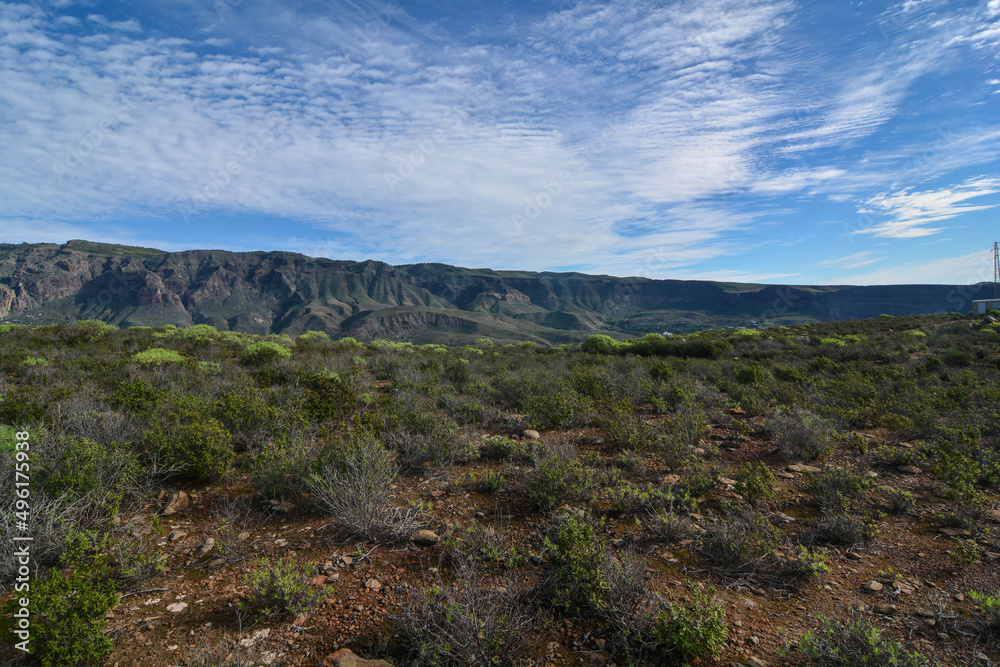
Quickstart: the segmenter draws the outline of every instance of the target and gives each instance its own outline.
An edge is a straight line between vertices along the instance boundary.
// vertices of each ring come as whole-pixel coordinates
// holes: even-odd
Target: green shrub
[[[847,344],[844,340],[834,337],[830,337],[828,338],[824,338],[820,340],[820,344],[830,346],[843,347]]]
[[[835,433],[835,428],[829,421],[804,408],[794,406],[779,408],[767,422],[766,427],[773,437],[777,446],[796,457],[807,456],[816,457],[828,451],[832,447]]]
[[[945,363],[950,366],[962,367],[971,365],[975,360],[975,354],[969,350],[960,348],[952,348],[943,354],[942,358]]]
[[[107,542],[96,543],[90,536],[75,531],[67,537],[67,552],[63,561],[66,571],[54,567],[45,578],[31,582],[30,599],[30,627],[29,652],[38,659],[43,667],[70,667],[88,665],[100,661],[112,651],[112,641],[105,633],[107,621],[105,616],[118,602],[118,595],[110,572],[107,554],[102,552],[109,546]],[[13,614],[18,608],[17,603],[19,596],[15,595],[7,603],[4,615]]]
[[[138,456],[127,446],[116,443],[106,445],[83,438],[64,439],[57,443],[58,453],[56,460],[46,461],[37,474],[40,486],[54,497],[59,497],[65,494],[74,499],[88,498],[94,506],[99,506],[111,514],[116,514],[126,494],[135,489],[142,472]]]
[[[393,401],[381,405],[382,419],[375,430],[388,447],[398,453],[398,463],[405,467],[416,467],[428,461],[436,467],[473,459],[477,453],[472,442],[464,437],[457,424],[447,416],[434,414],[428,410],[422,411],[416,404],[407,405]]]
[[[299,614],[309,612],[323,596],[323,589],[311,589],[307,577],[314,572],[316,565],[312,563],[296,565],[292,557],[276,560],[262,559],[257,562],[255,571],[244,578],[243,585],[251,589],[240,603],[241,610],[254,614],[258,620],[264,620],[272,616],[288,614]]]
[[[944,497],[955,505],[956,509],[946,516],[936,517],[943,522],[962,526],[971,530],[980,530],[989,505],[989,497],[975,485],[983,478],[983,469],[977,462],[960,452],[942,452],[941,460],[932,470],[932,474],[938,479],[945,483]]]
[[[29,424],[41,421],[44,417],[48,406],[49,398],[42,387],[32,384],[24,384],[11,386],[0,398],[0,423],[13,424]]]
[[[153,408],[157,403],[168,396],[168,391],[156,388],[146,380],[137,380],[130,382],[124,382],[118,385],[112,393],[108,401],[111,406],[117,408],[123,408],[133,413],[141,413]]]
[[[531,394],[525,402],[524,407],[525,416],[535,428],[541,429],[553,427],[562,428],[587,423],[591,408],[591,402],[579,394],[567,382],[559,382],[553,386],[549,386]]]
[[[523,493],[528,500],[542,509],[548,509],[567,503],[585,503],[590,501],[596,493],[596,488],[591,470],[584,466],[577,457],[575,450],[569,446],[560,447],[548,445],[537,449],[535,453],[535,467],[524,479]]]
[[[644,452],[657,448],[662,435],[659,430],[636,416],[632,402],[626,399],[615,403],[611,405],[606,416],[600,419],[601,425],[618,450]]]
[[[808,541],[850,547],[870,544],[880,532],[879,520],[881,515],[877,514],[871,515],[864,513],[848,513],[845,509],[826,513],[805,533],[804,538]]]
[[[19,366],[27,368],[34,367],[46,367],[50,366],[50,362],[46,359],[29,355],[20,362]]]
[[[479,458],[488,461],[498,461],[505,460],[526,463],[532,462],[531,447],[529,443],[498,436],[486,436],[483,443],[479,449]]]
[[[768,378],[768,373],[758,365],[752,364],[751,365],[743,366],[737,369],[734,374],[737,381],[743,384],[754,385],[764,384]]]
[[[913,493],[904,489],[886,488],[884,493],[887,503],[888,510],[891,514],[899,516],[906,514],[912,508],[915,503],[915,497]]]
[[[637,485],[625,480],[620,480],[617,484],[610,486],[607,492],[612,508],[626,515],[634,515],[659,512],[659,511],[691,506],[695,503],[686,493],[676,493],[668,487],[657,487],[646,484]]]
[[[14,428],[0,424],[0,452],[13,452],[16,448],[16,434],[18,430]]]
[[[719,482],[721,471],[716,465],[707,463],[702,460],[695,460],[680,471],[680,480],[675,486],[695,498],[707,495],[713,491]]]
[[[587,352],[602,354],[611,354],[616,352],[619,347],[619,343],[609,336],[602,334],[595,334],[588,337],[582,345],[582,349]]]
[[[293,409],[280,406],[274,392],[247,384],[221,392],[213,403],[212,414],[233,436],[234,444],[241,449],[253,449],[270,441],[286,439],[292,425],[300,415]]]
[[[211,410],[210,405],[205,401],[189,397],[177,397],[172,403],[163,419],[156,422],[146,436],[150,455],[158,456],[165,464],[182,466],[185,475],[199,482],[214,481],[222,477],[229,469],[235,454],[231,435],[218,420],[207,416]]]
[[[258,341],[247,346],[241,355],[240,359],[243,364],[250,366],[261,366],[281,360],[290,358],[292,354],[288,348],[278,343],[271,341]]]
[[[819,627],[806,633],[797,644],[799,650],[818,667],[854,667],[858,665],[877,667],[916,667],[927,664],[927,660],[919,653],[908,653],[898,644],[883,636],[882,632],[870,621],[859,616],[842,619],[828,619],[820,614],[817,618]]]
[[[809,490],[814,500],[824,512],[831,513],[845,512],[853,508],[855,503],[865,498],[873,483],[868,477],[858,471],[848,468],[826,467],[821,472],[808,475]]]
[[[719,654],[726,642],[727,630],[724,611],[721,605],[714,600],[714,590],[699,591],[697,587],[688,585],[690,597],[684,599],[683,603],[671,602],[664,611],[658,612],[652,635],[654,642],[660,646],[662,651],[678,659],[685,664]]]
[[[308,331],[300,335],[296,339],[296,345],[304,343],[310,344],[315,343],[323,343],[331,341],[329,335],[323,331],[315,330],[311,331]]]
[[[901,436],[905,436],[913,431],[915,425],[913,419],[904,415],[892,413],[888,413],[878,417],[878,425]]]
[[[473,522],[470,526],[457,528],[443,538],[442,543],[450,553],[452,560],[460,565],[473,567],[480,563],[495,562],[501,563],[506,567],[514,567],[520,562],[521,558],[515,545],[512,533],[491,525],[482,526]]]
[[[497,493],[507,486],[508,482],[507,478],[499,472],[491,469],[487,469],[479,472],[470,472],[468,478],[471,487],[484,493]]]
[[[567,513],[555,522],[545,539],[546,547],[551,550],[553,559],[557,564],[556,598],[559,603],[575,611],[591,611],[603,609],[607,601],[610,584],[605,574],[606,549],[603,537],[604,520],[585,513]]]
[[[749,503],[754,507],[773,497],[776,493],[777,481],[770,469],[764,462],[757,461],[746,464],[738,470],[735,476],[736,482],[736,491]]]
[[[968,596],[976,605],[972,615],[975,622],[979,626],[979,630],[988,635],[1000,636],[1000,595],[996,591],[991,595],[969,590]]]
[[[673,378],[675,374],[674,366],[664,360],[653,365],[650,369],[650,377],[654,380],[664,382]]]
[[[252,487],[267,499],[295,499],[308,488],[308,479],[317,454],[311,445],[297,438],[264,443],[253,449],[249,456],[249,467]]]
[[[669,425],[669,434],[671,438],[684,445],[697,445],[700,439],[708,435],[710,431],[710,426],[703,408],[693,401],[686,401],[677,408],[673,419]]]
[[[336,373],[305,373],[300,376],[300,381],[305,390],[303,408],[307,416],[314,421],[321,422],[335,421],[340,422],[349,418],[358,411],[360,406],[358,393],[350,386]]]
[[[775,367],[772,372],[776,378],[783,381],[798,384],[802,384],[806,382],[806,378],[798,369],[789,367]]]
[[[157,366],[170,363],[179,363],[184,361],[184,358],[176,351],[163,348],[151,348],[133,355],[132,361],[143,365],[155,365]]]
[[[727,572],[735,575],[756,573],[764,568],[767,560],[773,557],[774,550],[779,542],[779,533],[760,512],[750,507],[727,506],[722,507],[726,514],[716,524],[709,526],[701,536],[699,552],[711,562],[721,566]]]

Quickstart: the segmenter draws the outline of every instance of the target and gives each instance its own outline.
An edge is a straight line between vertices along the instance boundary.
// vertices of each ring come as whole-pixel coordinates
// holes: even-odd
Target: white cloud
[[[888,216],[888,219],[857,230],[855,233],[891,238],[911,238],[930,235],[943,231],[943,227],[930,227],[929,225],[951,219],[963,214],[995,207],[1000,203],[981,204],[977,205],[964,203],[970,199],[1000,193],[1000,178],[977,177],[951,187],[925,191],[915,191],[912,187],[877,195],[864,201],[857,211],[862,215],[875,216]]]
[[[838,276],[836,280],[826,281],[821,284],[851,284],[856,285],[879,284],[942,284],[969,285],[993,280],[993,266],[991,252],[979,251],[965,255],[942,258],[929,261],[907,261],[870,273]],[[943,303],[942,308],[955,307]]]
[[[269,242],[281,247],[310,247],[401,262],[425,259],[513,268],[587,267],[595,271],[658,276],[686,270],[727,253],[748,253],[754,242],[734,243],[732,233],[764,228],[766,217],[734,198],[751,194],[851,197],[890,185],[912,159],[896,144],[853,163],[854,154],[788,162],[868,137],[897,116],[912,84],[950,52],[935,41],[870,62],[859,56],[842,65],[788,43],[800,9],[787,2],[713,0],[675,3],[631,2],[586,3],[496,31],[481,41],[417,23],[401,10],[366,37],[343,13],[305,17],[288,6],[243,3],[219,17],[203,4],[196,6],[198,30],[177,34],[141,32],[148,20],[114,22],[95,12],[75,35],[50,30],[63,19],[37,8],[0,3],[2,87],[0,91],[0,179],[6,214],[53,230],[52,238],[79,225],[132,220],[147,213],[177,220],[173,233],[197,239],[201,220],[214,214],[271,216],[296,223],[285,240],[278,230]],[[997,127],[964,127],[939,146],[933,158],[903,180],[904,185],[925,180],[939,171],[995,159],[1000,140]],[[866,208],[896,217],[907,211],[902,201],[868,196]],[[928,231],[926,214],[891,230]],[[304,225],[334,240],[309,242]],[[957,200],[945,211],[972,211]],[[198,55],[203,44],[218,48],[209,56]]]
[[[777,175],[762,179],[753,184],[753,189],[763,192],[774,193],[800,192],[827,181],[838,179],[846,174],[846,170],[834,168],[816,168],[812,169],[796,169]]]
[[[863,251],[849,255],[829,260],[821,261],[816,264],[817,267],[847,269],[855,269],[881,261],[885,259],[884,257],[874,256],[874,251]]]

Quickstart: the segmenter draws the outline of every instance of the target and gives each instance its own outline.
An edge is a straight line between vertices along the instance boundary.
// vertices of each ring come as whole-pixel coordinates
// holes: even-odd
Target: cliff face
[[[68,244],[0,245],[0,320],[42,324],[74,318],[99,319],[121,326],[201,323],[252,333],[300,333],[313,329],[360,338],[391,337],[430,342],[467,342],[483,335],[502,343],[523,340],[554,343],[578,340],[598,331],[634,334],[667,330],[678,332],[710,327],[789,323],[948,311],[969,311],[971,299],[992,295],[992,286],[918,286],[826,287],[755,285],[547,273],[473,270],[438,264],[392,266],[376,261],[354,262],[316,259],[285,252],[236,253],[211,250],[172,252],[71,240]]]

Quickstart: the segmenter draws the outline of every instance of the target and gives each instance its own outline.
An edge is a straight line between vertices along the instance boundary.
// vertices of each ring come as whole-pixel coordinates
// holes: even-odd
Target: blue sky
[[[0,242],[60,242],[80,238],[170,249],[286,250],[340,259],[377,259],[396,264],[432,261],[464,266],[799,284],[962,283],[992,280],[991,245],[1000,238],[1000,1],[821,2],[700,0],[689,2],[444,2],[300,0],[168,0],[152,1],[0,3]]]

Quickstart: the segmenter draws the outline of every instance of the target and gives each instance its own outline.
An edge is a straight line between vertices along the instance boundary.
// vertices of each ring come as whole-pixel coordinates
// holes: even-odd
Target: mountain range
[[[390,338],[421,343],[465,344],[484,337],[499,343],[527,341],[549,344],[577,341],[597,332],[620,338],[654,332],[684,333],[707,328],[769,326],[868,317],[971,310],[971,299],[993,297],[994,284],[960,285],[803,286],[653,279],[565,273],[471,269],[432,263],[395,266],[376,261],[340,261],[280,251],[240,252],[201,250],[176,252],[74,240],[64,244],[0,244],[0,321],[40,325],[76,319],[99,319],[121,327],[208,324],[220,329],[259,334],[297,334],[321,329],[333,337]]]

